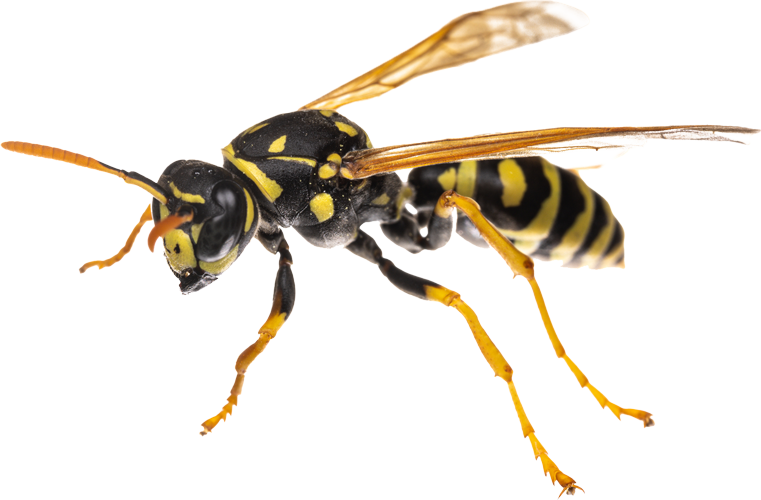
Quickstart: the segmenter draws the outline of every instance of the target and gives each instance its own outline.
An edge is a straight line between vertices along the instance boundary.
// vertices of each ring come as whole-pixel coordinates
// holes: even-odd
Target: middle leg
[[[481,325],[475,313],[461,298],[459,294],[433,282],[411,275],[398,269],[390,260],[383,258],[382,253],[374,240],[364,232],[359,231],[356,239],[346,248],[355,254],[377,265],[390,282],[402,291],[421,299],[434,301],[455,309],[465,318],[484,357],[497,376],[503,379],[507,384],[520,422],[524,437],[529,437],[536,458],[541,460],[545,475],[549,474],[553,484],[557,481],[563,488],[563,492],[574,493],[577,486],[574,479],[562,472],[549,457],[546,450],[539,441],[518,397],[513,381],[513,370],[507,362]]]

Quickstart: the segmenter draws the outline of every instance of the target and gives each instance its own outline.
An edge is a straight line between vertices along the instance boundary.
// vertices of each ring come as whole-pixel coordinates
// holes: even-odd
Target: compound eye
[[[223,209],[224,213],[204,222],[196,246],[195,254],[198,259],[207,262],[214,262],[226,256],[240,240],[245,222],[246,216],[246,201],[242,188],[232,181],[225,180],[217,183],[212,191],[211,198],[216,205]]]

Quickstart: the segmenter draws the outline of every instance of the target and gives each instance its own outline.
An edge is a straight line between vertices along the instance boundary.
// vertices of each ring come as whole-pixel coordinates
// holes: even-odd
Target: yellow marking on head
[[[316,167],[316,161],[312,159],[300,157],[282,156],[273,156],[266,159],[271,160],[293,161],[303,163],[308,165],[312,167]]]
[[[320,223],[330,219],[334,213],[334,207],[333,200],[330,194],[326,193],[320,193],[313,197],[310,201],[309,205],[312,212],[316,217]]]
[[[572,226],[567,230],[559,244],[550,252],[550,260],[570,260],[578,249],[582,244],[590,228],[594,209],[594,195],[591,190],[580,177],[576,176],[577,185],[584,201],[584,210],[578,214]]]
[[[159,192],[152,186],[141,181],[127,177],[125,177],[124,180],[127,184],[135,185],[149,192],[151,195],[162,203],[166,203],[167,200],[163,193]]]
[[[323,116],[327,117],[331,117],[334,113],[334,111],[330,110],[319,110],[319,111]]]
[[[457,173],[457,177],[456,192],[464,196],[472,198],[475,192],[476,177],[477,171],[477,162],[474,160],[467,160],[460,163]]]
[[[507,208],[519,206],[527,188],[525,177],[522,170],[514,159],[508,159],[501,161],[498,165],[498,171],[500,179],[503,185],[503,193],[501,199],[503,206]]]
[[[253,133],[268,125],[268,123],[262,123],[255,125],[245,130],[241,135],[245,135]]]
[[[247,208],[247,212],[246,219],[244,227],[244,232],[248,232],[252,225],[254,219],[255,213],[255,205],[247,189],[244,189],[244,193],[246,198]]]
[[[371,202],[372,205],[381,206],[388,204],[390,200],[389,196],[385,193],[384,193],[379,196],[373,200]]]
[[[191,237],[194,243],[198,244],[198,239],[202,228],[204,224],[203,222],[199,224],[195,224],[191,225]]]
[[[537,214],[534,218],[524,229],[516,231],[500,231],[505,235],[516,240],[521,241],[520,245],[517,241],[515,246],[525,253],[532,253],[535,248],[534,243],[538,244],[542,240],[548,236],[557,215],[560,199],[560,178],[556,167],[545,160],[541,159],[544,175],[550,185],[550,194],[543,202]],[[504,184],[506,180],[502,174],[502,165],[506,162],[515,162],[512,160],[504,160],[499,164],[500,170],[500,178]],[[504,190],[502,200],[504,202],[506,198]],[[508,165],[504,170],[513,170]],[[524,247],[520,247],[521,243]]]
[[[446,191],[454,189],[456,182],[457,176],[455,167],[451,167],[437,177],[437,180],[441,187]]]
[[[327,161],[331,162],[339,166],[341,165],[342,161],[342,160],[341,156],[335,153],[333,153],[328,156]]]
[[[239,245],[236,245],[231,251],[219,260],[212,262],[199,261],[199,267],[205,271],[215,275],[219,275],[228,269],[236,259],[238,254]]]
[[[180,273],[188,268],[195,268],[197,263],[192,242],[189,235],[180,229],[175,229],[164,235],[164,241],[165,253],[168,259],[170,265],[175,272]]]
[[[321,166],[318,171],[318,176],[322,179],[326,179],[330,178],[334,176],[338,173],[339,169],[334,165],[328,163]]]
[[[173,182],[170,182],[170,187],[174,196],[184,201],[191,203],[197,203],[201,204],[206,203],[202,196],[195,194],[184,193],[179,190]]]
[[[284,150],[287,137],[285,134],[271,143],[269,147],[268,152],[273,153],[279,153]]]
[[[274,202],[283,192],[282,187],[275,181],[269,178],[252,162],[247,161],[240,158],[236,157],[231,144],[222,149],[223,156],[255,183],[261,192],[270,202]]]
[[[366,132],[365,134],[365,139],[366,145],[368,149],[372,149],[373,147],[373,146],[369,137]]]
[[[162,220],[169,216],[169,211],[167,207],[163,203],[159,205],[159,220]]]
[[[356,129],[352,126],[348,124],[341,122],[334,122],[337,128],[341,131],[347,134],[351,137],[355,137],[358,133]]]

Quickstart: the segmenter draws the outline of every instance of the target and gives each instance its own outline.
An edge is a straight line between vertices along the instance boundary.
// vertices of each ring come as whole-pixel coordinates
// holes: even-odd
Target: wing
[[[394,171],[442,163],[462,161],[468,159],[488,159],[533,156],[538,156],[543,153],[585,149],[619,148],[632,146],[646,139],[726,141],[741,143],[737,136],[757,133],[758,130],[739,127],[706,125],[700,126],[619,127],[577,128],[559,128],[501,134],[493,134],[372,149],[353,151],[344,156],[340,172],[344,178],[357,179]]]
[[[584,13],[570,6],[553,2],[529,1],[510,4],[464,15],[452,21],[439,31],[408,50],[361,76],[306,105],[302,109],[336,109],[345,104],[378,96],[422,74],[464,64],[492,54],[545,40],[577,30],[588,23],[588,18]]]

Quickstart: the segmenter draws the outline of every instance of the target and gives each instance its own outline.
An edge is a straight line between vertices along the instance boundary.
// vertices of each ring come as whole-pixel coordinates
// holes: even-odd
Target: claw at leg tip
[[[563,488],[563,489],[558,497],[559,498],[565,493],[568,495],[575,495],[576,489],[578,489],[585,493],[585,490],[579,486],[574,484],[570,484]]]
[[[653,427],[655,424],[654,419],[653,419],[650,417],[649,417],[643,422],[645,428],[649,427]]]
[[[205,426],[203,426],[203,430],[200,433],[201,436],[204,436],[210,433],[211,431],[211,429],[210,429]]]

